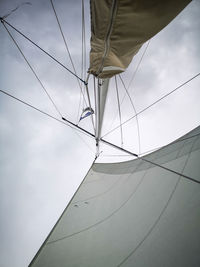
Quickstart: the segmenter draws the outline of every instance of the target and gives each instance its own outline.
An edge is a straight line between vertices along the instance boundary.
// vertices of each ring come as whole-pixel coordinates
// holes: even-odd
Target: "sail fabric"
[[[200,184],[184,177],[184,175],[200,182],[200,126],[183,137],[163,148],[143,158],[182,174],[180,175],[139,159],[119,163],[99,164],[93,164],[79,189],[30,266],[39,267],[81,267],[114,267],[118,266],[129,267],[135,266],[140,267],[158,267],[162,266],[169,267],[175,266],[180,267],[200,267]]]
[[[90,63],[89,72],[100,78],[108,78],[123,71],[127,68],[135,54],[136,54],[143,44],[161,30],[174,19],[191,0],[167,0],[165,1],[157,0],[90,0],[91,8],[91,40]]]

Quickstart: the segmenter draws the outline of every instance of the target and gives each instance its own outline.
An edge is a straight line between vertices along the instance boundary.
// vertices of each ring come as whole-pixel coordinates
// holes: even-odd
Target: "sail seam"
[[[47,242],[47,245],[60,241],[62,241],[62,240],[78,234],[82,232],[86,231],[94,227],[95,227],[100,224],[105,222],[105,221],[109,219],[114,215],[122,208],[126,205],[126,204],[135,194],[142,183],[144,181],[147,170],[146,170],[144,174],[142,176],[139,182],[137,183],[136,187],[126,200],[126,201],[121,204],[118,208],[106,217],[105,218],[90,226],[72,234],[59,239],[53,240],[49,242]],[[134,172],[134,169],[133,172],[131,172],[127,179],[128,180]],[[140,165],[136,166],[139,167],[139,166]]]
[[[182,169],[182,171],[176,182],[176,183],[169,197],[169,198],[160,214],[150,229],[144,237],[135,248],[124,260],[120,262],[117,266],[118,267],[122,266],[128,259],[128,258],[132,256],[136,251],[144,242],[150,235],[155,228],[156,226],[159,222],[162,216],[165,212],[170,202],[173,197],[176,190],[178,186],[182,176],[183,176],[182,174],[186,166],[192,151],[192,149],[196,140],[195,140],[188,156],[185,161],[184,165]],[[177,155],[178,157],[178,154]]]
[[[104,54],[103,54],[99,69],[98,68],[97,75],[98,76],[100,74],[103,68],[103,66],[105,59],[107,56],[110,46],[110,38],[112,31],[114,18],[116,14],[117,4],[117,0],[113,0],[112,4],[111,9],[110,19],[106,36],[104,43]]]

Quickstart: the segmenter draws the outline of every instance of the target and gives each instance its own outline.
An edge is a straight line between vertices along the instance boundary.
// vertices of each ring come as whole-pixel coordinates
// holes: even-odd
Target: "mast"
[[[97,90],[95,90],[95,106],[96,104],[95,111],[95,119],[96,117],[95,124],[95,130],[96,148],[96,157],[98,157],[99,153],[99,143],[101,135],[102,126],[103,122],[104,111],[106,102],[107,95],[109,84],[109,78],[105,79],[98,79],[98,83]]]

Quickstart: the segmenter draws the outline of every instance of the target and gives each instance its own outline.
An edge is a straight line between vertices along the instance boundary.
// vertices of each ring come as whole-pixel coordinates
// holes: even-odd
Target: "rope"
[[[125,124],[134,118],[150,108],[159,102],[173,93],[191,81],[200,75],[200,73],[197,74],[188,80],[177,87],[154,102],[136,114],[128,119],[121,124],[123,125]],[[120,127],[121,126],[118,126],[112,129],[112,130],[108,132],[103,136],[102,137],[102,138],[106,136]]]
[[[25,35],[20,31],[5,20],[2,18],[0,18],[0,20],[3,24],[6,23],[8,25],[22,36],[27,40],[37,47],[38,48],[52,59],[65,69],[74,76],[86,85],[86,82],[73,72],[59,61],[54,57],[51,55],[37,44]]]
[[[41,86],[45,92],[47,96],[53,105],[60,117],[62,117],[62,115],[60,111],[50,95],[46,89],[41,81],[33,68],[30,64],[16,41],[9,31],[5,24],[3,22],[3,25],[11,38],[21,54],[31,70]]]
[[[121,111],[120,107],[119,94],[117,81],[117,77],[115,75],[115,84],[117,95],[118,108],[119,114],[120,126],[121,140],[121,147],[123,147],[123,131],[121,123],[122,122],[121,117]]]

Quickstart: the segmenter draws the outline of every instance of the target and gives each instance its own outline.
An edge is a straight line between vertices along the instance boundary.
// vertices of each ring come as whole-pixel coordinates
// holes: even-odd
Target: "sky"
[[[91,138],[41,114],[1,93],[0,94],[0,236],[0,267],[23,267],[27,266],[35,254],[64,209],[93,162],[95,155],[95,142]],[[152,38],[137,72],[129,89],[137,113],[158,99],[200,72],[200,37],[199,33],[200,25],[200,0],[194,0],[162,31]],[[198,126],[200,122],[200,107],[199,103],[200,95],[200,76],[193,80],[160,102],[138,116],[140,131],[141,153],[166,145]],[[57,112],[4,28],[1,23],[0,28],[0,89],[5,91],[56,117],[60,118]],[[8,28],[58,107],[62,115],[77,124],[80,96],[80,90],[77,81],[74,77],[14,31]],[[7,17],[7,21],[25,34],[65,65],[71,69],[71,65],[49,0],[33,0],[28,4],[24,5]],[[81,1],[67,1],[61,0],[54,2],[77,73],[81,76]],[[114,81],[111,81],[106,106],[104,123],[102,133],[103,135],[119,124],[116,93]],[[124,125],[123,129],[124,141],[123,147],[135,153],[139,153],[137,126],[135,119]],[[128,160],[134,158],[101,144],[99,162],[106,162]],[[144,45],[122,77],[127,86],[129,83],[147,44]],[[89,64],[90,27],[89,2],[85,1],[87,68]],[[16,0],[0,0],[0,16],[3,16],[23,2]],[[134,115],[133,109],[127,97],[121,106],[122,122]],[[121,145],[119,129],[104,137],[116,144]],[[80,126],[92,131],[90,117],[80,122]],[[124,95],[124,90],[118,78],[120,100]],[[89,81],[89,90],[93,95],[93,77]]]

